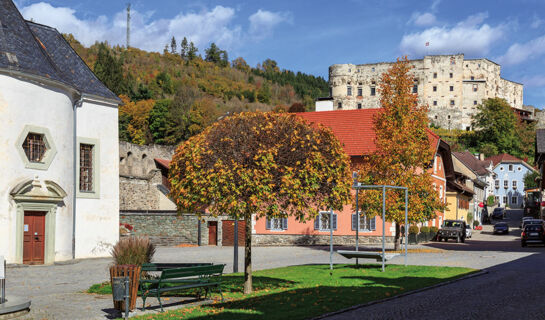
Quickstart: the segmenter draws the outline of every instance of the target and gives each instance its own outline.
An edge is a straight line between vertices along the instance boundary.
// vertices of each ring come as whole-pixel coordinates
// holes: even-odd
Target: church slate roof
[[[87,66],[56,29],[24,20],[14,4],[11,0],[0,0],[0,68],[21,73],[48,78],[72,87],[82,93],[101,97],[120,102],[117,96],[106,87]]]

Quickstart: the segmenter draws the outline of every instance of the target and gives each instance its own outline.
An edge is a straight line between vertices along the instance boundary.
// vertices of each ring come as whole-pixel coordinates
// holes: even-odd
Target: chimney
[[[482,161],[484,161],[485,158],[483,153],[479,153],[478,159]]]

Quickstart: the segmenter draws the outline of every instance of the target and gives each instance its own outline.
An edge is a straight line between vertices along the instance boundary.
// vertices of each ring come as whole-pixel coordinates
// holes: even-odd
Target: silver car
[[[466,234],[466,238],[472,238],[472,230],[470,226],[468,225],[466,225],[466,230],[465,228]]]

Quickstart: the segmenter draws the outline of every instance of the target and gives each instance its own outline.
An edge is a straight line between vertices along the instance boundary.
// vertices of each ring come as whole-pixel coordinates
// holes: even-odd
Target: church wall
[[[0,74],[0,119],[2,119],[2,133],[0,137],[0,158],[2,162],[0,169],[0,176],[3,180],[0,184],[0,255],[5,255],[9,263],[15,263],[16,253],[16,203],[11,199],[10,190],[19,183],[38,176],[41,181],[52,180],[62,188],[67,194],[63,202],[58,206],[56,214],[55,243],[55,260],[71,259],[72,233],[73,166],[72,156],[73,152],[72,135],[73,129],[72,108],[73,104],[70,96],[61,90]],[[26,125],[47,128],[50,133],[56,149],[56,153],[47,170],[25,168],[25,164],[18,149],[18,141]]]
[[[110,255],[110,250],[119,237],[119,155],[118,132],[118,109],[114,106],[107,106],[90,101],[84,101],[77,114],[78,123],[77,130],[78,138],[94,139],[99,142],[99,163],[97,167],[100,175],[98,179],[99,183],[97,197],[83,198],[78,196],[77,200],[76,235],[76,258],[101,257]]]

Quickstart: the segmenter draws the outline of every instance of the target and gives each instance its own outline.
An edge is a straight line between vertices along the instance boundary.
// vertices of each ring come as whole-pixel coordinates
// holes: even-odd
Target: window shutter
[[[266,229],[269,230],[271,229],[271,221],[268,217],[266,220]]]
[[[288,226],[288,223],[287,218],[283,218],[282,221],[282,228],[283,230],[287,230]]]
[[[352,214],[352,230],[356,230],[357,226],[357,216],[356,214]]]
[[[315,220],[314,224],[314,228],[315,230],[319,230],[320,228],[320,218],[321,214],[318,214]]]
[[[371,218],[373,219],[369,219],[369,226],[370,224],[369,229],[371,230],[375,230],[376,228],[376,217]]]
[[[332,221],[333,219],[332,228],[333,226],[333,230],[337,230],[337,214],[333,214]]]

